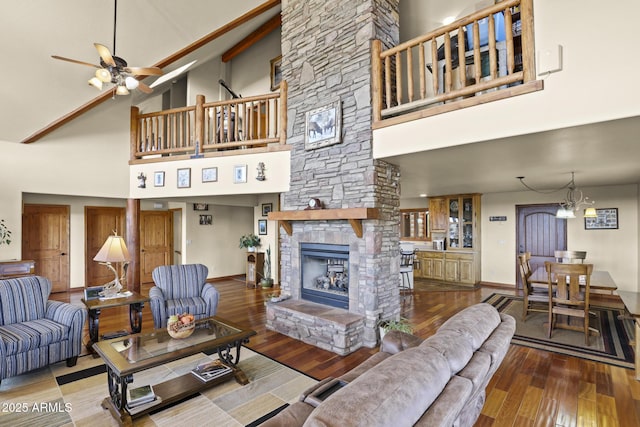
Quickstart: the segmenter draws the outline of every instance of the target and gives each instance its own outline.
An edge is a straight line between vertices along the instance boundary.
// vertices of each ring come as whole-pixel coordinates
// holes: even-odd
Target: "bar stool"
[[[401,278],[401,282],[400,287],[401,291],[413,289],[413,274],[415,254],[414,252],[405,252],[401,251],[400,270]]]

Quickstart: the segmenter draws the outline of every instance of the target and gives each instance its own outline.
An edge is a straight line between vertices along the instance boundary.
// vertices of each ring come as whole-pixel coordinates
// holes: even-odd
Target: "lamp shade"
[[[557,210],[556,217],[559,218],[569,219],[570,218],[575,218],[575,214],[574,214],[573,210],[567,209],[562,207]]]
[[[587,208],[586,208],[584,212],[584,217],[587,218],[597,218],[597,213],[595,208],[591,207]]]
[[[123,262],[129,260],[130,256],[124,240],[121,236],[114,235],[110,235],[102,247],[94,258],[95,261],[104,262]]]
[[[93,77],[88,81],[89,85],[94,86],[96,89],[101,90],[102,90],[103,82],[98,79],[99,78]]]

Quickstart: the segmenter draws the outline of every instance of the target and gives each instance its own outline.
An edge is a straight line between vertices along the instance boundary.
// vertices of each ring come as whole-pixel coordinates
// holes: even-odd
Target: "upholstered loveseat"
[[[299,400],[266,422],[261,426],[367,426],[472,426],[479,416],[485,400],[485,388],[505,356],[515,329],[515,321],[512,316],[501,314],[490,304],[481,303],[466,308],[446,321],[435,334],[425,340],[397,331],[388,332],[381,343],[380,351],[340,378],[327,378],[301,395]]]
[[[68,366],[74,366],[82,349],[82,333],[87,314],[85,308],[62,302],[48,300],[51,290],[51,282],[46,278],[37,275],[17,278],[0,280],[0,361],[0,380],[17,375],[61,361],[66,360]]]
[[[169,316],[186,312],[194,315],[196,319],[206,318],[216,314],[219,297],[219,292],[211,283],[207,283],[208,268],[202,264],[184,264],[180,265],[168,265],[156,267],[152,272],[152,276],[155,286],[151,287],[149,292],[150,300],[150,306],[154,322],[154,327],[157,329],[166,327]]]

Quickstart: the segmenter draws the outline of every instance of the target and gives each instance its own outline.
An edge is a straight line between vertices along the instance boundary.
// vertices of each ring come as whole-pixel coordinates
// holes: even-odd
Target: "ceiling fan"
[[[55,55],[52,55],[52,58],[97,68],[95,75],[87,82],[101,91],[104,83],[112,83],[115,95],[125,95],[129,94],[129,90],[138,89],[146,93],[151,93],[152,89],[147,85],[139,81],[143,76],[158,75],[164,74],[161,69],[157,67],[129,67],[125,60],[115,55],[116,49],[117,0],[114,0],[114,22],[113,55],[106,46],[98,43],[93,43],[100,57],[100,61],[99,65]]]

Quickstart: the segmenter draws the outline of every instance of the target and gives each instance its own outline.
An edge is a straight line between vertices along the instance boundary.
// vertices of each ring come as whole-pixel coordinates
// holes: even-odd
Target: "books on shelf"
[[[151,385],[145,385],[137,388],[127,389],[127,408],[132,409],[144,404],[146,404],[155,400],[156,400],[156,396]]]
[[[200,364],[190,372],[202,381],[207,382],[220,377],[228,373],[233,372],[231,368],[225,365],[219,360],[214,361]]]

